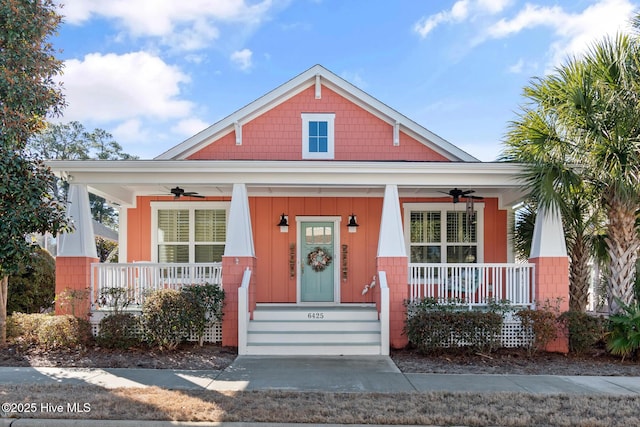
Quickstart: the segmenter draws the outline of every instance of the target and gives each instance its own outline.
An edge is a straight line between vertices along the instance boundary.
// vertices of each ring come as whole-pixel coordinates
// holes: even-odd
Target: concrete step
[[[253,320],[293,320],[298,321],[313,320],[317,321],[370,320],[378,320],[378,314],[374,305],[369,305],[344,304],[337,306],[295,305],[258,305],[253,313]]]
[[[377,320],[370,320],[356,321],[348,320],[332,321],[324,320],[320,321],[316,320],[254,320],[249,323],[248,332],[259,332],[298,331],[296,332],[327,331],[340,332],[344,331],[363,332],[363,331],[376,332],[380,332],[380,322]]]
[[[247,337],[247,354],[256,355],[374,355],[381,354],[381,329],[375,304],[308,305],[282,304],[258,304],[253,313],[253,320],[249,321]]]
[[[316,343],[297,343],[288,345],[284,344],[255,344],[247,346],[247,355],[284,355],[295,356],[299,355],[318,356],[361,355],[381,355],[381,349],[379,344],[354,344],[346,345],[342,343],[331,344],[329,343],[324,343],[320,345]]]
[[[356,343],[361,344],[380,344],[380,332],[360,331],[284,331],[270,332],[248,331],[248,344],[291,344],[310,343],[323,344],[327,343],[336,344],[352,344]]]

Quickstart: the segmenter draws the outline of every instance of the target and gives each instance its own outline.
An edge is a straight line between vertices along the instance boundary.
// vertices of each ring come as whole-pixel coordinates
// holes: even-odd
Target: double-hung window
[[[474,212],[467,212],[464,203],[457,204],[425,203],[409,203],[404,205],[405,213],[405,236],[409,251],[411,263],[466,263],[483,262],[483,239],[484,205],[480,203],[474,204]]]
[[[334,124],[335,114],[331,113],[302,113],[302,155],[303,159],[334,159]]]
[[[203,202],[191,203],[169,202],[154,202],[152,206],[153,217],[152,234],[153,257],[155,262],[164,263],[193,263],[220,262],[225,249],[228,202]]]

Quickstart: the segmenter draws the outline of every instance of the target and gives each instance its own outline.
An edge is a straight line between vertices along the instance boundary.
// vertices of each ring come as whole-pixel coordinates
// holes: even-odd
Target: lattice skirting
[[[217,322],[204,330],[203,338],[204,342],[211,343],[218,343],[222,342],[222,322]],[[96,311],[92,313],[90,320],[93,335],[97,336],[99,332],[99,326],[100,320],[111,313],[107,311]],[[187,341],[192,342],[198,342],[198,338],[195,334],[191,334],[191,336],[187,338]],[[140,312],[136,311],[126,311],[136,316],[141,314]],[[142,334],[142,330],[138,330],[137,333]]]
[[[502,328],[501,339],[502,346],[506,348],[529,347],[534,338],[533,334],[531,330],[526,330],[522,325],[520,319],[509,313],[508,313],[504,316]]]

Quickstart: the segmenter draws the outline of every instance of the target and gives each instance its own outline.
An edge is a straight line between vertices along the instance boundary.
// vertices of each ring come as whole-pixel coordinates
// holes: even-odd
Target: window
[[[335,114],[331,113],[302,113],[302,155],[304,159],[334,159],[334,124]]]
[[[227,204],[218,202],[181,203],[163,202],[152,203],[153,215],[153,236],[154,260],[161,263],[190,263],[221,262],[224,251],[226,235]]]
[[[459,263],[482,262],[483,218],[484,205],[476,202],[472,216],[467,214],[464,203],[456,204],[435,204],[423,203],[421,204],[405,204],[405,236],[409,249],[410,263]]]

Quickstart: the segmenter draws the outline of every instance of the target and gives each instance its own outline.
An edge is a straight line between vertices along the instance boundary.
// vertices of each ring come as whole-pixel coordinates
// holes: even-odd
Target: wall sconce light
[[[349,217],[349,221],[347,225],[348,229],[348,230],[350,233],[354,233],[357,231],[357,227],[359,227],[359,225],[356,220],[356,216],[352,213]]]
[[[284,232],[288,232],[288,216],[283,213],[282,214],[280,218],[280,222],[276,225],[280,227],[280,231],[284,233]]]

